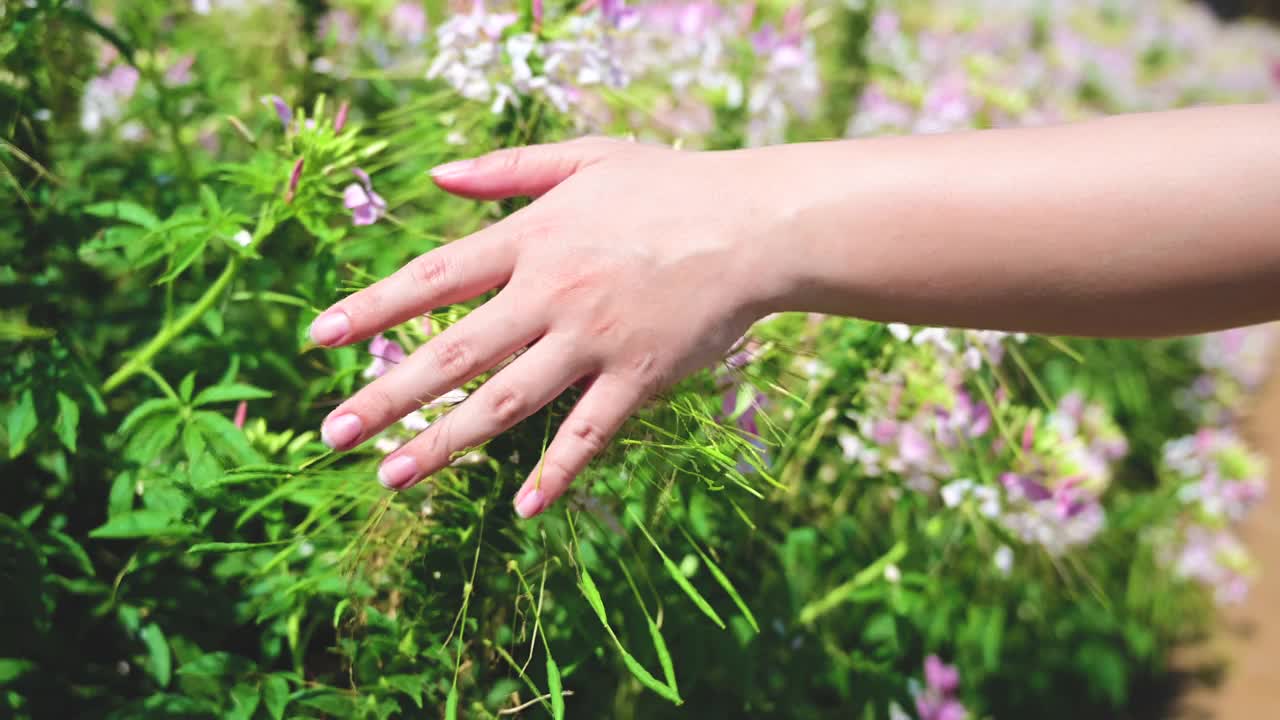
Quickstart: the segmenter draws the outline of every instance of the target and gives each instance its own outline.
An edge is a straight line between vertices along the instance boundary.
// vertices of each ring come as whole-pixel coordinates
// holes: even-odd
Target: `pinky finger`
[[[540,462],[515,497],[516,513],[526,519],[541,513],[564,493],[577,475],[581,473],[595,456],[604,450],[613,436],[632,413],[647,399],[639,384],[632,384],[617,376],[602,375],[593,382],[564,421]]]

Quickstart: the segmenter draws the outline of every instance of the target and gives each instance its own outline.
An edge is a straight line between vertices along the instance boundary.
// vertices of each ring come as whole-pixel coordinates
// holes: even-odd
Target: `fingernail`
[[[474,160],[467,159],[448,163],[435,167],[429,171],[432,177],[439,178],[460,174],[470,169],[474,164]]]
[[[418,464],[412,456],[402,455],[387,461],[380,466],[378,473],[379,482],[388,489],[397,490],[403,489],[415,480],[419,473]]]
[[[542,493],[537,489],[533,489],[522,495],[518,496],[515,505],[516,512],[522,518],[527,519],[532,517],[542,511],[544,503],[544,498]]]
[[[344,414],[324,422],[321,430],[322,442],[332,449],[340,449],[345,448],[353,444],[361,434],[363,426],[360,418],[352,414]]]
[[[314,320],[310,328],[310,337],[316,344],[326,346],[336,344],[345,338],[351,332],[350,321],[346,313],[341,310],[331,310],[321,315]]]

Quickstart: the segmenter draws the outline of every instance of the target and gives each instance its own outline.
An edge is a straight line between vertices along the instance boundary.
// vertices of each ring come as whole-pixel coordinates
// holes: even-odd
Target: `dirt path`
[[[1225,612],[1225,629],[1210,647],[1212,655],[1226,658],[1228,663],[1220,685],[1195,687],[1183,700],[1176,715],[1182,720],[1240,720],[1280,718],[1280,377],[1276,377],[1264,392],[1249,424],[1249,436],[1269,458],[1271,485],[1268,496],[1247,518],[1241,534],[1257,561],[1260,575],[1243,606]]]

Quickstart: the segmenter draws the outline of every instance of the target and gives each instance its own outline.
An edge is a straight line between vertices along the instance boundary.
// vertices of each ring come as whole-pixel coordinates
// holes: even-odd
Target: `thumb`
[[[430,174],[438,186],[450,193],[474,199],[494,200],[520,196],[540,196],[579,171],[602,158],[614,144],[611,140],[595,138],[583,138],[569,142],[502,149],[476,158],[448,163],[432,169]]]

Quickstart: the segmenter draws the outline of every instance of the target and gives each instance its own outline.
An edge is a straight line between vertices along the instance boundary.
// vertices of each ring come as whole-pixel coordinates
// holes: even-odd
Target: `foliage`
[[[887,717],[962,701],[972,716],[1070,717],[1120,708],[1162,671],[1169,648],[1208,629],[1214,600],[1234,599],[1249,570],[1237,546],[1219,538],[1249,503],[1262,470],[1226,429],[1193,434],[1201,423],[1229,427],[1258,372],[1231,362],[1241,341],[1260,348],[1264,330],[1201,341],[1105,342],[1028,338],[789,315],[763,321],[722,366],[694,376],[649,405],[577,485],[566,508],[520,523],[508,503],[573,398],[568,396],[416,488],[391,496],[373,481],[377,459],[408,430],[405,426],[346,456],[329,453],[313,428],[396,347],[412,350],[476,305],[445,307],[366,348],[319,352],[305,338],[315,313],[416,256],[512,212],[516,204],[479,205],[443,195],[425,177],[431,166],[497,148],[600,132],[711,149],[877,131],[1034,122],[1011,109],[1069,107],[1072,116],[1109,108],[1115,94],[1083,61],[1049,98],[1040,86],[1000,89],[997,70],[1035,56],[1058,68],[1043,42],[973,58],[962,90],[915,68],[934,23],[972,29],[975,19],[908,2],[902,15],[853,2],[797,9],[764,2],[751,15],[709,3],[532,3],[458,10],[442,2],[198,0],[188,3],[34,1],[0,9],[0,179],[13,189],[0,206],[0,332],[5,495],[0,707],[15,717],[497,717],[499,713],[560,717]],[[1162,79],[1200,50],[1224,54],[1270,38],[1221,42],[1211,21],[1179,49],[1125,48]],[[1083,28],[1108,39],[1142,24],[1141,10],[1118,19],[1091,6],[1070,17],[1009,13],[1019,28]],[[954,683],[935,661],[921,686],[925,658],[936,653],[961,669]],[[1137,80],[1119,97],[1173,102]],[[430,422],[449,407],[436,403],[408,422]],[[1206,99],[1185,87],[1177,102]]]

